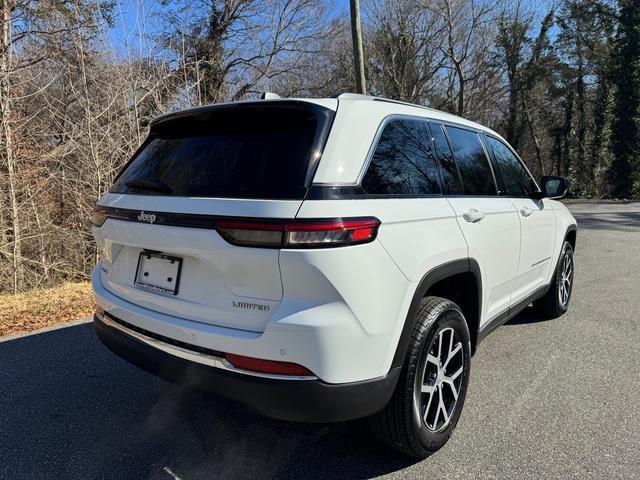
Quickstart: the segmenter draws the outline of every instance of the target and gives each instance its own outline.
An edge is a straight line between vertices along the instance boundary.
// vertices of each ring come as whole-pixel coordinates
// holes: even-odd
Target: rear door
[[[448,200],[455,212],[458,223],[468,244],[469,257],[478,263],[482,277],[482,310],[481,321],[485,322],[508,310],[510,303],[510,292],[517,273],[520,244],[520,226],[516,210],[510,200],[499,197],[492,169],[478,134],[474,131],[456,126],[443,126],[432,122],[432,133],[442,167],[443,179],[448,191]]]
[[[296,216],[325,142],[334,112],[330,109],[304,102],[283,101],[236,105],[195,111],[166,118],[153,125],[148,139],[124,169],[109,192],[99,200],[98,214],[101,218],[94,230],[101,258],[100,277],[104,287],[124,299],[142,307],[196,321],[254,331],[262,331],[283,296],[277,248],[268,248],[268,237],[281,235],[269,230],[271,225]],[[249,229],[241,229],[244,219],[252,222]],[[253,230],[263,220],[266,231]],[[227,234],[224,239],[220,232],[223,223]],[[241,240],[232,244],[228,239],[235,236]],[[253,243],[251,248],[237,245]]]
[[[512,291],[512,303],[517,303],[546,285],[553,265],[553,256],[555,236],[555,214],[544,200],[531,198],[531,194],[538,191],[538,187],[528,171],[513,151],[504,142],[492,136],[486,135],[485,142],[492,155],[503,196],[509,199],[517,210],[522,232],[518,272]]]

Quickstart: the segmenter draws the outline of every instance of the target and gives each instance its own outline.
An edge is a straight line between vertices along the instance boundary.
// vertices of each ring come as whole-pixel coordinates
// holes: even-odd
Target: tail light
[[[273,221],[238,219],[220,220],[215,223],[216,229],[225,240],[235,245],[271,248],[323,248],[356,245],[370,242],[375,239],[380,222],[376,217],[358,217],[356,218],[309,219],[303,219],[288,221]]]
[[[232,354],[226,354],[225,359],[236,368],[255,372],[281,375],[304,376],[313,376],[314,374],[309,370],[301,365],[289,362],[266,360]]]
[[[220,220],[215,222],[215,227],[219,234],[228,242],[235,245],[260,247],[275,248],[280,247],[282,243],[282,224],[275,222],[264,222],[248,220]]]

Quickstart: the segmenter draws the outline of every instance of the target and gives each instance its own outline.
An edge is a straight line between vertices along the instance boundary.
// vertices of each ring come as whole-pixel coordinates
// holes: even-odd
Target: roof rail
[[[390,103],[399,104],[413,107],[425,109],[433,111],[433,108],[413,103],[376,96],[359,94],[351,93],[343,93],[336,96],[336,98],[341,99],[363,100],[383,102]]]

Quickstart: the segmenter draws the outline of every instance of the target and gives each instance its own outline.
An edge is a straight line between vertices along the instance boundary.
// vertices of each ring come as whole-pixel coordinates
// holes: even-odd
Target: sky
[[[153,47],[152,42],[141,41],[140,36],[150,32],[159,32],[161,25],[161,12],[165,13],[172,9],[171,5],[184,4],[184,2],[172,2],[172,0],[165,0],[166,5],[161,5],[161,0],[117,0],[114,15],[114,25],[105,35],[108,45],[118,58],[124,58],[138,54],[151,55]],[[329,6],[331,14],[337,16],[349,16],[349,0],[325,0]],[[532,0],[523,4],[534,10],[540,18],[546,13],[553,4],[558,4],[557,0]],[[556,35],[553,30],[551,36]]]
[[[158,19],[159,2],[155,0],[117,0],[114,12],[114,25],[108,32],[106,36],[108,42],[116,53],[121,58],[126,57],[128,53],[139,52],[142,47],[144,42],[140,42],[140,35],[154,30],[159,26]]]
[[[160,0],[117,0],[114,15],[114,25],[106,34],[107,41],[120,59],[126,57],[127,53],[131,54],[152,48],[140,41],[140,35],[145,33],[158,31],[161,24],[160,12],[166,12],[171,9],[172,1],[168,0],[168,6],[160,5]],[[332,14],[336,16],[349,14],[349,0],[326,0]]]

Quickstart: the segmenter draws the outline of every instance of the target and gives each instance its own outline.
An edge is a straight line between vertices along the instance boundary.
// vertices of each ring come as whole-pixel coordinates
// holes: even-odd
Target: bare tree
[[[22,235],[18,208],[16,171],[13,133],[11,87],[11,75],[14,68],[12,55],[14,38],[12,34],[12,26],[13,16],[19,6],[14,0],[2,0],[2,23],[0,27],[0,113],[2,152],[2,157],[6,173],[7,192],[10,215],[12,244],[12,248],[10,256],[13,266],[13,291],[16,292],[24,286],[24,271],[22,259]]]
[[[306,56],[317,51],[317,46],[320,39],[331,32],[324,3],[319,0],[201,0],[197,2],[186,2],[167,18],[170,43],[166,44],[177,56],[177,63],[182,70],[185,80],[194,91],[198,103],[204,103],[239,99],[248,94],[255,94],[261,89],[268,89],[271,83],[280,76],[296,71]]]
[[[25,262],[37,263],[24,255],[25,224],[21,214],[21,206],[32,204],[28,190],[24,190],[29,175],[21,169],[21,152],[26,150],[24,144],[16,142],[16,132],[23,130],[29,119],[23,120],[23,112],[16,108],[18,101],[23,104],[40,95],[43,91],[30,91],[28,82],[31,70],[61,54],[63,36],[84,24],[93,22],[95,8],[105,6],[97,4],[89,5],[64,1],[34,3],[24,0],[2,0],[2,14],[0,30],[0,142],[2,146],[0,152],[1,164],[6,182],[7,201],[9,208],[11,248],[7,251],[6,244],[0,245],[0,255],[8,256],[12,263],[12,288],[15,293],[25,287]],[[20,55],[14,55],[19,47]],[[41,217],[35,216],[37,224]]]
[[[493,28],[496,11],[496,3],[491,0],[438,0],[429,7],[436,15],[440,16],[444,25],[445,41],[438,47],[447,60],[447,66],[453,74],[450,78],[449,92],[454,92],[455,104],[454,111],[459,115],[465,115],[465,102],[471,93],[469,88],[474,82],[478,81],[489,68],[486,60],[495,35]]]
[[[370,51],[369,67],[372,86],[376,92],[395,99],[419,103],[426,103],[441,82],[438,73],[444,66],[445,58],[438,47],[444,38],[444,29],[439,17],[430,10],[416,2],[407,0],[393,0],[385,2],[372,1],[368,3],[368,15]]]
[[[538,84],[548,76],[547,67],[548,59],[546,50],[548,46],[548,32],[552,25],[555,13],[553,9],[546,13],[541,22],[537,35],[533,36],[534,14],[530,11],[526,11],[521,2],[517,2],[512,10],[503,12],[500,18],[497,42],[497,54],[505,69],[507,84],[508,110],[504,120],[504,128],[507,139],[516,149],[520,147],[525,128],[533,144],[539,173],[545,173],[546,169],[543,160],[541,141],[532,110],[533,94]]]

